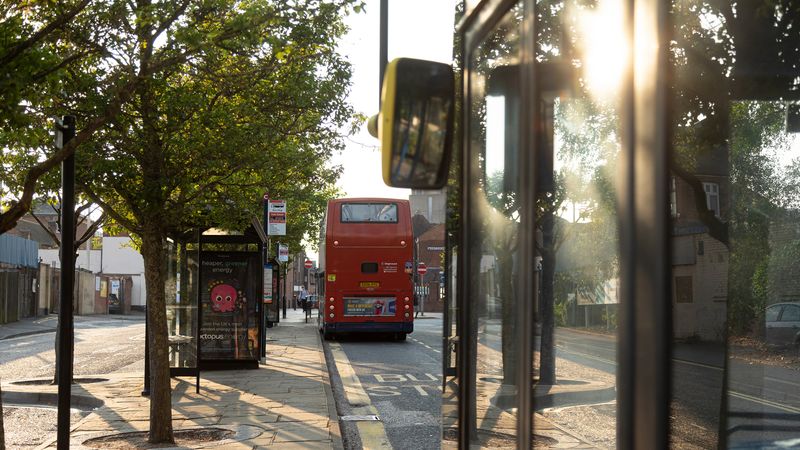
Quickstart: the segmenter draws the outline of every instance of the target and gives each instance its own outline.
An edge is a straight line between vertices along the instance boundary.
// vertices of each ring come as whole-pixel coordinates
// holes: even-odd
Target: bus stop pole
[[[281,294],[283,307],[283,318],[286,319],[287,317],[287,302],[285,293],[286,289],[287,268],[284,264],[283,269],[283,273],[282,282],[283,286]]]
[[[57,432],[57,449],[66,450],[70,447],[71,386],[73,375],[73,358],[74,324],[73,311],[75,260],[75,162],[74,152],[62,162],[61,244],[61,280],[58,331],[59,335],[58,383]],[[61,138],[57,145],[62,149],[75,135],[75,116],[65,116],[57,125],[56,134]]]

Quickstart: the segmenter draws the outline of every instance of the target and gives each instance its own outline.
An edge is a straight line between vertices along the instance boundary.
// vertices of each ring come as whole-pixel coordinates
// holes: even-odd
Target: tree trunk
[[[156,221],[152,220],[144,226],[142,237],[142,250],[144,262],[147,293],[147,311],[150,376],[150,414],[149,443],[174,443],[171,412],[171,383],[169,366],[165,295],[165,285],[166,273],[164,262],[166,258],[164,246],[164,234],[159,228]]]
[[[542,329],[540,359],[540,373],[539,384],[552,385],[556,383],[554,332],[554,281],[555,269],[554,232],[554,216],[552,210],[546,210],[542,219],[542,280],[540,306],[539,312],[542,322]]]
[[[61,356],[60,349],[60,338],[62,325],[61,320],[61,315],[62,313],[59,308],[58,322],[55,337],[55,365],[54,376],[52,384],[54,385],[58,385],[60,379],[59,374],[60,360]],[[61,283],[64,279],[63,263],[61,263]],[[73,257],[73,264],[76,263],[78,255],[77,250]],[[77,296],[73,294],[73,315],[74,313],[74,306]],[[71,343],[72,349],[72,353],[74,356],[74,333],[73,336],[73,342]],[[74,358],[73,361],[70,365],[74,367]]]

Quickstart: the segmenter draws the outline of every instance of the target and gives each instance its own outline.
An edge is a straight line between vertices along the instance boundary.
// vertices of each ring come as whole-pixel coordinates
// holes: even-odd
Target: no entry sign
[[[427,273],[427,267],[425,263],[421,262],[420,261],[417,265],[417,270],[418,274],[423,275]]]
[[[305,268],[312,268],[313,264],[311,260],[306,260],[304,264]]]

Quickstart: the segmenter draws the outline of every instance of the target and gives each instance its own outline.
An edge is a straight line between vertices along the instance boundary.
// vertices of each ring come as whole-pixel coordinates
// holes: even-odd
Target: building
[[[728,278],[730,251],[717,230],[727,230],[730,217],[731,197],[727,158],[727,148],[719,147],[707,155],[699,157],[692,177],[673,172],[670,182],[670,202],[672,221],[672,250],[673,332],[676,339],[696,338],[718,342],[724,339],[727,320]],[[713,214],[714,218],[704,217],[697,203],[698,199],[704,199],[706,208]],[[696,190],[702,187],[704,196],[698,196]]]
[[[420,215],[426,219],[430,224],[441,224],[445,223],[446,216],[447,196],[447,190],[444,188],[440,190],[413,190],[409,198],[412,216]]]

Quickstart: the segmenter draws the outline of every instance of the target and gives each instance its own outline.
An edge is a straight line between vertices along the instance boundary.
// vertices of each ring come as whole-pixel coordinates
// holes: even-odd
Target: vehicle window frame
[[[778,318],[775,322],[796,322],[800,321],[800,306],[796,305],[783,305]],[[789,310],[798,312],[796,318],[788,319],[783,319],[786,315],[787,311],[791,311]]]
[[[783,305],[773,305],[768,307],[767,306],[765,313],[765,322],[771,323],[773,322],[777,322],[780,320],[781,314],[783,310]],[[777,310],[774,320],[770,320],[768,316],[770,310]]]
[[[395,224],[399,223],[399,218],[400,210],[398,202],[344,202],[339,205],[339,222],[345,224]],[[387,205],[385,206],[393,205],[395,210],[394,220],[345,220],[343,212],[345,206],[350,206],[352,205]]]

